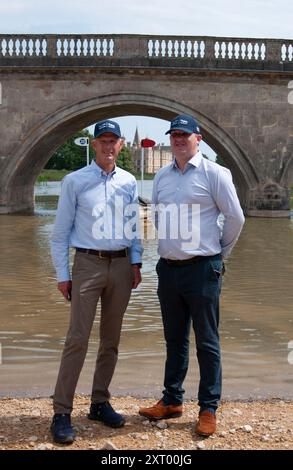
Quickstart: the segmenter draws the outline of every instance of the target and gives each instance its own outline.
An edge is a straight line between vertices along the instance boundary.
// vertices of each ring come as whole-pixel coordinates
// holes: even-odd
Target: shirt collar
[[[102,177],[109,176],[113,177],[117,170],[117,168],[116,163],[113,170],[108,174],[98,165],[94,159],[93,159],[90,166],[94,171],[98,172],[99,176]]]
[[[198,168],[200,164],[203,157],[201,152],[199,149],[196,154],[190,159],[187,161],[187,165],[189,165],[189,164],[197,168]],[[178,167],[175,157],[172,163],[172,168],[178,169]]]

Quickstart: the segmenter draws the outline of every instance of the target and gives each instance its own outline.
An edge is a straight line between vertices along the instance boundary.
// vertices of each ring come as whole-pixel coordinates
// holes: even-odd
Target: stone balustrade
[[[115,61],[121,59],[136,59],[136,65],[140,65],[138,59],[145,65],[160,65],[180,67],[180,60],[183,67],[188,62],[188,66],[201,67],[208,65],[214,68],[236,68],[247,69],[293,70],[293,40],[212,37],[127,35],[27,35],[5,34],[0,36],[0,66],[19,65],[46,65],[61,65],[63,58],[72,59],[74,66],[84,65],[83,59],[101,60],[102,59]],[[99,61],[90,65],[101,65]]]

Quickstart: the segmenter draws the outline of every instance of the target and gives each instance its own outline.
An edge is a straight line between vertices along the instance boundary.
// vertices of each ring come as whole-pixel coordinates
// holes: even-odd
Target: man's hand
[[[66,281],[60,282],[58,284],[58,289],[62,294],[66,300],[70,301],[71,299],[72,281],[70,280]]]
[[[140,267],[136,265],[132,265],[132,268],[134,277],[132,287],[132,289],[136,289],[139,284],[140,284],[142,279],[141,276]]]

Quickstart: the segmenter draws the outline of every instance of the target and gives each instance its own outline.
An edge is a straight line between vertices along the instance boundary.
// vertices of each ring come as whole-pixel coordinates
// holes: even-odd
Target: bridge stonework
[[[293,77],[293,41],[282,40],[230,38],[110,35],[106,36],[57,36],[53,35],[33,36],[0,35],[0,213],[32,212],[34,205],[33,189],[36,178],[52,154],[70,135],[100,119],[128,115],[143,115],[166,119],[170,119],[181,112],[195,115],[201,124],[203,138],[222,158],[231,170],[246,215],[276,217],[289,216],[290,196],[289,186],[293,180],[293,102],[289,98]]]

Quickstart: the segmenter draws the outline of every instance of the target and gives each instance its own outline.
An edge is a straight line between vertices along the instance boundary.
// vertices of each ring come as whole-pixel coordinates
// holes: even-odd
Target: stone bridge
[[[34,204],[33,189],[36,178],[52,154],[70,135],[100,119],[128,115],[145,115],[169,120],[179,113],[193,114],[200,121],[204,140],[221,156],[231,170],[246,214],[252,216],[288,216],[290,204],[289,186],[293,181],[293,90],[293,40],[212,37],[111,35],[0,35],[0,213],[32,211]]]

